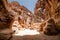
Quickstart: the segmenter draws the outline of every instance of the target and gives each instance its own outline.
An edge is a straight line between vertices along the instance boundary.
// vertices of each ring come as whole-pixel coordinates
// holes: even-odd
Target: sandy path
[[[26,36],[28,35],[24,36],[12,36],[14,37],[10,40],[60,40],[60,35],[53,36],[49,36],[45,35],[42,33],[41,34],[32,36],[33,35]]]

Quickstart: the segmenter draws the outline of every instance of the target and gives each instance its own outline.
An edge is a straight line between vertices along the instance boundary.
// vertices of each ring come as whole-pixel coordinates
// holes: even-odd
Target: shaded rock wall
[[[9,16],[8,10],[7,10],[5,5],[7,4],[3,4],[7,1],[1,0],[0,1],[0,29],[10,28],[10,24],[12,20],[12,18],[10,14]]]
[[[38,0],[36,4],[34,14],[35,14],[39,16],[44,19],[47,19],[51,17],[56,14],[55,11],[55,10],[58,6],[60,2],[57,2],[60,0],[51,1],[53,0]]]
[[[48,25],[47,26],[44,26],[42,29],[45,29],[45,30],[43,30],[43,31],[47,32],[48,35],[48,32],[47,32],[51,28],[51,30],[50,31],[52,31],[52,29],[56,28],[55,30],[57,30],[57,32],[59,32],[60,33],[59,31],[60,31],[60,12],[59,11],[60,11],[60,7],[59,6],[60,6],[60,1],[59,0],[38,0],[35,7],[35,10],[34,13],[37,16],[41,17],[44,20],[41,25],[45,23],[47,23]],[[54,23],[51,23],[52,21],[50,21],[52,19],[52,20],[55,20],[53,21]],[[53,24],[54,28],[51,25]],[[48,29],[47,31],[46,28]],[[50,21],[50,23],[48,21]],[[54,25],[54,24],[56,24]],[[48,26],[48,25],[50,25]],[[46,28],[45,27],[46,27]],[[45,30],[46,30],[46,31]],[[54,33],[53,34],[54,34]]]

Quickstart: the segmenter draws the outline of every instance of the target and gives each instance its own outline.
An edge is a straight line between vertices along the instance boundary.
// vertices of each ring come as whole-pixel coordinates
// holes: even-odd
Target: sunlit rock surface
[[[33,15],[32,12],[31,12],[25,7],[21,5],[19,5],[19,3],[15,1],[11,3],[12,7],[11,10],[8,11],[15,14],[12,15],[14,15],[14,19],[16,20],[13,21],[18,21],[21,26],[21,27],[26,28],[28,28],[30,26],[32,19]]]

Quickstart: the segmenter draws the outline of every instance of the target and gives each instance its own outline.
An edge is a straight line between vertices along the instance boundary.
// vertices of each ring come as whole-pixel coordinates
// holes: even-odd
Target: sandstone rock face
[[[6,1],[0,0],[0,29],[10,28],[10,24],[12,20],[11,14],[10,16],[9,14],[4,3]]]
[[[33,14],[25,7],[21,5],[17,2],[15,1],[11,3],[5,4],[3,4],[7,2],[8,1],[4,1],[0,0],[1,4],[0,2],[0,40],[10,40],[11,36],[12,38],[12,33],[14,33],[10,31],[13,31],[9,28],[12,28],[12,25],[14,21],[18,21],[21,26],[25,28],[29,28],[32,20],[32,16]],[[10,30],[9,31],[9,29],[10,29]]]
[[[42,22],[42,24],[40,25],[41,28],[39,29],[42,30],[43,32],[46,32],[46,34],[51,34],[51,35],[54,34],[58,32],[60,33],[60,12],[59,12],[60,11],[60,7],[59,6],[60,6],[60,1],[59,0],[38,0],[35,7],[35,10],[34,13],[37,16],[41,17],[44,21]],[[54,21],[51,21],[51,19]],[[41,25],[44,25],[44,26],[41,26]],[[51,22],[53,22],[52,24]],[[47,20],[49,20],[47,21]],[[46,25],[46,24],[48,24]],[[45,28],[45,27],[47,27]],[[51,28],[51,30],[50,29]],[[46,29],[48,29],[46,30]],[[55,30],[53,31],[53,30]],[[48,30],[49,30],[49,31]],[[48,32],[47,32],[48,31]],[[51,31],[51,32],[50,32]]]
[[[27,27],[30,27],[30,25],[32,20],[33,15],[32,12],[28,10],[27,8],[21,5],[18,2],[14,1],[10,3],[11,7],[10,7],[11,9],[9,9],[9,13],[12,14],[12,16],[14,16],[14,21],[18,21],[21,26],[21,27],[25,28],[25,27],[27,28]],[[13,14],[12,13],[13,13]]]
[[[56,27],[60,33],[60,14],[59,9],[60,11],[60,5],[59,5],[56,10],[57,10],[55,17],[54,15],[54,20],[56,24],[57,27]]]
[[[11,23],[13,19],[13,18],[8,11],[6,5],[8,4],[4,4],[8,1],[6,0],[0,0],[0,40],[9,40],[12,35],[11,33],[13,33],[10,31],[13,31],[9,28],[13,27],[11,25]]]
[[[44,19],[45,20],[49,19],[50,18],[56,14],[55,11],[55,10],[59,4],[60,2],[57,2],[60,0],[51,1],[53,0],[38,0],[35,7],[34,14]]]
[[[34,13],[35,15],[40,17],[44,19],[44,14],[45,10],[44,6],[45,8],[44,2],[42,0],[38,0],[35,7]]]
[[[56,0],[55,1],[53,1],[54,4],[52,4],[52,1],[49,0],[46,0],[44,1],[44,0],[38,0],[35,8],[35,11],[34,11],[35,13],[34,13],[34,17],[33,14],[27,8],[21,5],[19,5],[19,3],[15,1],[11,3],[11,10],[10,11],[11,13],[13,13],[13,16],[14,16],[14,20],[18,20],[19,23],[23,28],[29,28],[30,26],[34,25],[36,22],[37,24],[41,23],[41,21],[43,21],[43,23],[38,26],[36,25],[38,29],[39,28],[40,30],[43,30],[43,32],[46,32],[47,35],[48,33],[52,35],[58,33],[58,31],[60,31],[60,26],[59,25],[60,25],[59,20],[60,20],[60,18],[59,18],[60,16],[58,16],[59,13],[58,12],[59,12],[59,7],[57,7],[59,5],[60,2],[57,1],[57,3],[56,3]],[[52,31],[52,32],[49,33],[49,32],[46,32],[46,31],[49,31],[45,29],[45,26],[47,29],[50,28],[51,30],[50,31]],[[53,21],[50,21],[51,20],[51,17]],[[50,21],[49,23],[48,21]],[[48,24],[46,25],[46,23]],[[50,23],[53,22],[53,23]],[[34,27],[31,27],[34,28]],[[52,5],[54,5],[52,6]],[[57,9],[58,8],[58,10]],[[47,21],[47,20],[49,20]],[[50,24],[52,24],[50,25]],[[40,26],[40,28],[39,27]],[[41,28],[41,27],[43,27]],[[57,31],[57,30],[59,30]],[[50,4],[51,3],[51,4]],[[52,5],[51,4],[52,4]],[[56,5],[55,5],[56,4]],[[56,8],[55,7],[56,7]],[[42,26],[43,25],[43,26]],[[52,29],[51,28],[52,28]],[[46,30],[46,31],[45,31]],[[53,31],[52,30],[53,30]]]
[[[38,0],[36,4],[35,11],[34,9],[34,14],[33,14],[25,7],[19,4],[18,2],[14,1],[10,3],[6,3],[7,1],[8,0],[4,1],[0,0],[1,4],[0,2],[0,29],[11,28],[14,21],[18,21],[22,28],[28,28],[32,27],[34,29],[35,28],[39,31],[41,31],[46,34],[49,35],[55,35],[60,33],[60,1],[58,0],[54,0],[56,1],[52,0]],[[2,37],[4,35],[3,33]],[[5,4],[4,5],[4,3],[5,3]],[[40,23],[41,23],[41,24],[40,25]],[[36,26],[38,27],[35,27]]]
[[[8,28],[12,27],[12,25],[14,21],[18,21],[21,26],[24,27],[28,27],[29,25],[29,28],[32,20],[33,15],[31,11],[30,11],[25,7],[19,4],[18,2],[14,1],[10,3],[9,4],[7,0],[5,1],[5,0],[0,2],[2,3],[0,4],[1,6],[0,5],[1,9],[0,10],[1,10],[0,14],[1,12],[0,17],[0,27],[1,25],[0,29]],[[4,3],[5,3],[5,4],[4,5]]]

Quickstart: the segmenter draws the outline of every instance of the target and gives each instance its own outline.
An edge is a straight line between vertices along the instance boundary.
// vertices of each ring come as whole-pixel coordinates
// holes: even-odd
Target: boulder
[[[52,19],[49,19],[46,23],[45,27],[43,27],[43,30],[44,34],[49,35],[56,35],[60,32],[57,31],[56,25],[54,21],[54,19],[50,18]]]

